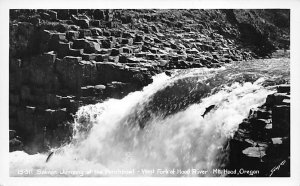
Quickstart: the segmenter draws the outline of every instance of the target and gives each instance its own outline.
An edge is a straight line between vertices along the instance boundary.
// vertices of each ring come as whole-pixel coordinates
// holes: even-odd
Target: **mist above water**
[[[11,176],[27,176],[18,174],[17,170],[24,169],[33,170],[34,176],[51,176],[51,174],[40,175],[37,171],[44,170],[54,171],[53,176],[187,176],[177,171],[173,174],[166,174],[162,175],[157,173],[157,169],[170,170],[186,170],[190,169],[205,170],[225,167],[227,162],[227,153],[228,147],[227,142],[243,119],[248,115],[250,109],[259,106],[265,102],[266,96],[275,91],[271,86],[276,80],[285,81],[289,75],[287,61],[274,61],[274,69],[269,65],[264,66],[243,64],[242,69],[240,64],[216,69],[194,69],[175,72],[173,76],[169,77],[164,74],[160,74],[154,77],[154,82],[140,91],[131,93],[122,99],[110,99],[102,103],[82,107],[78,110],[74,123],[74,132],[72,142],[56,151],[48,163],[45,162],[47,154],[30,155],[19,151],[10,153],[10,170]],[[210,105],[216,106],[203,117],[201,116]],[[210,171],[201,175],[187,175],[190,176],[214,176]],[[66,174],[60,174],[66,170],[74,172]],[[101,171],[108,173],[101,175]],[[279,71],[279,66],[283,66]]]

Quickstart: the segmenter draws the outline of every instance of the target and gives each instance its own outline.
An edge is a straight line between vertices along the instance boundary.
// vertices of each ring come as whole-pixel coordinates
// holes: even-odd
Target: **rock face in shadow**
[[[78,107],[82,105],[99,102],[111,97],[116,98],[122,98],[130,92],[138,90],[151,83],[153,75],[172,69],[201,68],[201,67],[216,68],[233,61],[246,60],[269,55],[275,48],[289,48],[289,10],[172,10],[90,10],[85,9],[33,10],[12,10],[10,11],[9,86],[10,129],[15,131],[23,145],[10,149],[18,149],[22,148],[31,153],[39,152],[68,141],[71,134],[72,115],[76,112]]]
[[[229,169],[234,170],[234,169],[238,170],[242,169],[247,170],[259,171],[259,173],[254,176],[262,176],[283,177],[290,176],[290,85],[279,85],[277,88],[277,93],[272,94],[267,97],[265,104],[260,107],[250,110],[249,116],[240,124],[238,129],[230,141],[230,152],[229,163],[230,161]],[[236,175],[244,177],[250,175]]]

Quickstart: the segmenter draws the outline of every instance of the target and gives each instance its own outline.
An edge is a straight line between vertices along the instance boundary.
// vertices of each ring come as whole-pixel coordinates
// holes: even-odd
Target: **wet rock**
[[[279,136],[284,136],[289,135],[290,129],[290,107],[285,105],[277,105],[273,107],[272,112],[272,128],[274,135]]]
[[[287,35],[279,29],[271,29],[277,31],[270,37],[264,36],[271,28],[265,29],[260,19],[253,21],[251,17],[262,16],[264,11],[258,13],[244,10],[249,16],[240,16],[239,10],[209,11],[177,10],[176,13],[172,12],[155,10],[92,10],[59,9],[55,10],[10,10],[10,33],[10,88],[10,106],[27,105],[47,106],[54,110],[61,108],[66,108],[68,112],[75,113],[79,103],[86,104],[85,100],[81,100],[80,93],[90,95],[88,91],[93,90],[93,95],[102,95],[106,88],[100,88],[98,93],[95,84],[110,84],[108,90],[114,95],[118,90],[124,93],[115,96],[119,98],[131,91],[135,91],[152,82],[151,76],[166,69],[182,68],[180,69],[206,67],[215,68],[235,60],[249,59],[255,56],[254,52],[263,54],[272,48],[271,39]],[[250,125],[249,129],[256,131],[264,130],[262,121],[270,118],[270,108],[278,104],[290,106],[289,94],[290,90],[286,87],[278,87],[278,94],[285,93],[287,95],[275,95],[269,97],[266,108],[255,111],[252,117],[257,117]],[[39,114],[33,114],[33,122],[26,123],[34,129],[36,134],[48,122],[41,119]],[[246,50],[242,42],[248,34],[254,36],[255,42],[249,40],[250,46]],[[53,141],[55,136],[59,136],[57,131],[59,126],[55,124],[53,129],[47,131]],[[25,126],[18,119],[10,118],[13,126]],[[10,116],[17,116],[18,109],[10,107]],[[237,130],[245,136],[253,134],[246,131]],[[50,51],[54,51],[47,56],[39,55]],[[64,95],[77,95],[76,100],[74,97],[68,98]],[[286,39],[275,40],[281,45],[281,40],[289,43]],[[272,28],[278,27],[269,20]],[[220,22],[217,18],[223,18],[224,22]],[[209,23],[198,20],[211,20]],[[22,114],[18,115],[26,119]],[[258,136],[264,136],[263,132]],[[270,10],[268,14],[273,15]],[[192,16],[198,19],[191,19]],[[86,89],[81,88],[91,86]],[[41,137],[36,138],[41,141]]]
[[[262,130],[263,130],[268,123],[268,120],[264,119],[253,119],[250,121],[253,128],[253,130],[257,131]]]
[[[287,85],[282,84],[284,85],[278,85],[277,88],[277,92],[280,93],[290,93],[290,85],[285,84]]]
[[[112,82],[107,84],[105,92],[106,95],[111,97],[114,98],[120,99],[133,90],[132,86],[128,83],[119,82],[115,81]]]
[[[261,108],[252,108],[251,110],[250,108],[249,117],[250,118],[256,118],[265,119],[269,119],[271,116],[271,112],[265,109]]]
[[[266,100],[266,105],[269,106],[279,105],[283,103],[281,102],[285,99],[290,99],[290,95],[288,95],[285,93],[273,93],[275,94],[268,95],[267,99]]]
[[[45,112],[45,118],[46,118],[48,122],[47,129],[53,129],[57,128],[58,124],[64,122],[62,121],[66,121],[68,119],[68,115],[66,109],[67,108],[64,108],[60,109],[55,109],[57,110],[51,109],[46,109]]]
[[[242,153],[249,157],[259,158],[260,159],[264,157],[266,155],[265,148],[259,147],[249,147],[247,148],[241,152],[244,152]]]
[[[111,62],[100,62],[96,63],[96,64],[99,76],[100,83],[108,83],[114,81],[120,81],[122,78],[122,73],[121,66]]]

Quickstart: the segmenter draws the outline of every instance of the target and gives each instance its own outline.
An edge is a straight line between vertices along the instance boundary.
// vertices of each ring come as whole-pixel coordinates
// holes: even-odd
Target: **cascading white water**
[[[221,78],[221,84],[210,85],[210,93],[196,101],[171,113],[158,109],[159,112],[151,112],[143,121],[146,126],[142,127],[137,123],[132,121],[132,117],[139,118],[149,111],[147,105],[152,104],[155,94],[182,79],[196,77],[196,84],[203,83],[209,84],[212,80],[217,81],[215,76],[226,70],[193,69],[170,78],[162,73],[154,77],[154,82],[141,91],[133,92],[120,100],[110,99],[102,103],[82,107],[77,111],[73,140],[69,145],[63,147],[46,163],[47,154],[29,155],[21,151],[17,151],[10,154],[10,176],[133,176],[214,176],[210,170],[226,165],[226,146],[227,140],[237,128],[239,123],[248,115],[250,109],[264,103],[267,95],[274,92],[262,86],[266,79],[262,75],[251,82],[232,82],[233,75],[237,77],[237,73],[224,73],[231,77],[231,81]],[[209,105],[216,105],[205,117],[200,117]],[[19,170],[32,170],[30,174],[20,174]],[[172,106],[179,107],[177,103],[170,101]],[[199,172],[187,172],[192,169]],[[194,89],[193,88],[189,90],[192,95]]]

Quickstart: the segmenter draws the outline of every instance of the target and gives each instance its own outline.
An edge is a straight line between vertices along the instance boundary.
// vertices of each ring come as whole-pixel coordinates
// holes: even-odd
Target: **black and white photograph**
[[[7,159],[8,168],[7,173],[9,178],[88,178],[114,177],[147,178],[192,177],[200,179],[204,177],[253,178],[259,177],[264,179],[289,178],[294,174],[291,170],[292,161],[291,150],[291,133],[292,129],[291,110],[295,95],[291,94],[291,90],[295,84],[291,85],[291,8],[285,8],[183,8],[102,8],[96,5],[89,8],[64,8],[9,8],[7,17],[9,40],[9,51],[7,60],[8,72],[8,119]]]

